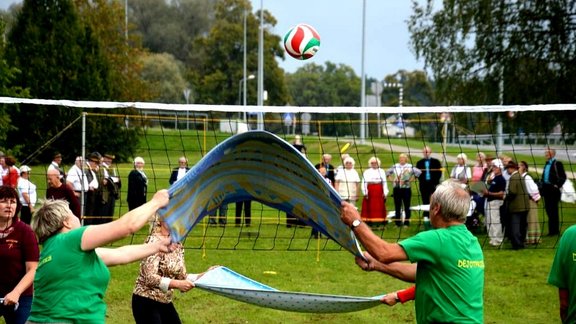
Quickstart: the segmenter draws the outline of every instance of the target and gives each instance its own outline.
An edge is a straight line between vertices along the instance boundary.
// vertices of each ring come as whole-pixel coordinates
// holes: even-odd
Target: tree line
[[[247,69],[250,75],[257,72],[258,35],[260,12],[254,12],[249,0],[147,0],[129,1],[126,9],[124,0],[25,0],[0,15],[0,90],[0,95],[32,98],[113,101],[144,101],[168,103],[186,103],[182,90],[190,89],[189,102],[207,104],[239,104],[238,92],[239,82],[243,77],[243,36],[246,31]],[[413,51],[426,63],[426,71],[407,71],[400,69],[395,74],[367,77],[368,90],[372,82],[403,82],[405,91],[404,105],[443,105],[568,103],[573,101],[574,48],[573,7],[564,2],[522,1],[451,1],[438,10],[432,0],[424,2],[412,0],[413,13],[408,22]],[[264,9],[264,87],[269,93],[266,105],[321,106],[359,106],[361,79],[350,66],[333,62],[323,64],[306,63],[294,73],[286,73],[277,62],[286,58],[281,42],[282,36],[272,33],[277,18]],[[64,127],[79,133],[79,123],[73,123],[83,111],[64,107],[0,106],[0,146],[21,158],[31,156],[47,139],[56,137]],[[89,118],[87,141],[91,150],[116,152],[120,159],[125,160],[133,155],[140,131],[138,127],[125,128],[122,119]],[[505,126],[512,130],[521,122],[526,131],[545,132],[556,124],[569,120],[560,118],[535,118],[531,112],[524,112]],[[52,149],[37,156],[37,160],[48,161],[54,150],[67,152],[66,148],[78,146],[74,137],[61,136],[51,145]],[[396,90],[386,88],[381,98],[383,107],[398,105]],[[247,82],[247,103],[256,104],[256,83]],[[470,129],[496,116],[478,116],[465,121]],[[571,124],[563,127],[571,132]],[[244,32],[244,13],[247,27]]]

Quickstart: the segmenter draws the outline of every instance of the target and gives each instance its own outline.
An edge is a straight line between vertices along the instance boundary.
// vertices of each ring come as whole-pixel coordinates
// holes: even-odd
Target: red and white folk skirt
[[[387,213],[385,204],[386,200],[384,196],[383,187],[381,183],[374,183],[372,184],[368,184],[367,187],[368,195],[364,197],[362,203],[361,216],[364,221],[370,223],[381,223],[385,221]]]

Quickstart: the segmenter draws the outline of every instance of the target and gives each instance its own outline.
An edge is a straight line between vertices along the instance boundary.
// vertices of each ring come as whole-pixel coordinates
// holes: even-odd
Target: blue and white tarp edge
[[[382,295],[370,297],[359,297],[339,295],[332,295],[296,292],[281,291],[258,282],[235,272],[223,266],[219,266],[208,271],[196,281],[194,283],[196,287],[225,297],[263,307],[286,311],[310,313],[341,313],[359,311],[374,307],[382,304],[381,301]]]

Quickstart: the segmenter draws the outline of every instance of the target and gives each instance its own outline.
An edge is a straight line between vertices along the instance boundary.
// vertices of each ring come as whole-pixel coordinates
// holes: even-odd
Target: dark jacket
[[[127,201],[129,206],[129,210],[135,209],[143,204],[147,201],[147,179],[137,170],[133,170],[129,173],[128,180],[128,190]]]
[[[562,162],[559,161],[555,159],[546,162],[546,164],[551,164],[548,180],[550,184],[555,186],[559,189],[561,188],[566,180],[566,175]]]
[[[171,185],[175,182],[177,181],[177,177],[179,168],[174,168],[172,172],[169,180],[169,184]],[[186,167],[186,172],[187,172],[191,169],[188,167]]]
[[[438,159],[434,158],[429,158],[430,180],[426,181],[426,168],[425,163],[426,159],[419,160],[416,164],[416,168],[422,171],[422,172],[418,178],[419,180],[419,184],[422,185],[429,184],[438,185],[442,176],[442,167],[441,163]]]

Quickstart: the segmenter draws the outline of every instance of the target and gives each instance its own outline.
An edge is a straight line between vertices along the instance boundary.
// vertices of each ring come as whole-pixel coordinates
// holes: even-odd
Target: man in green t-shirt
[[[469,210],[470,196],[460,185],[452,180],[448,180],[439,185],[431,197],[430,208],[430,220],[434,230],[422,232],[399,243],[388,243],[372,232],[369,226],[363,223],[355,207],[343,202],[342,221],[350,226],[367,251],[364,259],[358,257],[355,262],[366,271],[378,270],[403,280],[416,283],[415,308],[418,323],[444,322],[449,323],[483,323],[484,258],[479,242],[467,229],[464,223]],[[407,260],[412,263],[398,262]]]
[[[563,323],[576,323],[576,294],[573,287],[576,287],[576,224],[567,229],[561,237],[549,275],[548,279],[548,283],[557,287],[559,292],[560,310],[560,317]]]

